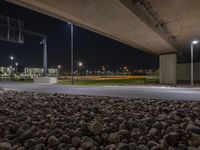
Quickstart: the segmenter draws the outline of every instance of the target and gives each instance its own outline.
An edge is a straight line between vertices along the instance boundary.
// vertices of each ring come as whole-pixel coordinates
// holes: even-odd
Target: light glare
[[[198,41],[196,41],[196,40],[192,42],[192,44],[196,44],[200,42]]]
[[[58,65],[58,68],[61,69],[61,65]]]
[[[81,66],[84,64],[81,62],[79,62],[78,65]]]
[[[11,58],[9,59],[14,60],[14,57],[12,56],[9,57]]]

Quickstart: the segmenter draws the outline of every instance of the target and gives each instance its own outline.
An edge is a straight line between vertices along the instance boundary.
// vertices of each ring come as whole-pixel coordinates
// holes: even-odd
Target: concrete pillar
[[[173,54],[166,54],[160,55],[159,69],[160,71],[160,83],[165,84],[176,84],[177,79],[176,78],[176,72],[177,58],[176,53],[171,53]]]

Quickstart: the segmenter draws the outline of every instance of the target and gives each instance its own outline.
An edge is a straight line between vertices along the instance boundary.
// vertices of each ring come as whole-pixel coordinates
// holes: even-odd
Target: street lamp
[[[59,65],[57,66],[58,70],[58,74],[60,74],[60,71],[62,67],[63,66]]]
[[[13,64],[14,56],[10,56],[9,58],[11,61],[11,78],[13,75]]]
[[[82,67],[83,63],[81,62],[79,62],[78,65],[80,67]]]
[[[192,40],[191,47],[191,86],[195,85],[194,84],[193,77],[193,49],[194,45],[199,43],[199,41],[195,40],[193,42]]]
[[[78,76],[79,67],[80,69],[83,65],[83,63],[82,62],[78,62],[77,69],[77,74]]]
[[[16,74],[18,71],[18,62],[15,63],[16,69]]]
[[[73,46],[74,43],[73,41],[74,39],[73,28],[73,24],[71,22],[67,23],[70,25],[71,33],[71,84],[73,85],[74,84],[73,73],[74,72],[73,69],[74,65],[73,58],[74,44]]]
[[[58,69],[61,69],[61,65],[58,65]]]
[[[40,43],[42,46],[43,44],[43,70],[44,68],[43,76],[46,77],[48,73],[47,60],[47,38],[45,37]]]
[[[102,71],[105,71],[105,66],[102,66]]]
[[[14,56],[10,56],[10,60],[14,60]]]

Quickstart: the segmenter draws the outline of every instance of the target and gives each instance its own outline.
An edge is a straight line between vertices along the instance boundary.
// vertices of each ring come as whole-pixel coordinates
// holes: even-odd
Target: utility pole
[[[42,42],[39,43],[43,45],[43,66],[44,72],[43,76],[46,77],[48,73],[47,66],[47,38],[44,38]]]
[[[73,43],[74,45],[73,40],[74,42],[73,35],[74,37],[73,32],[73,25],[71,22],[71,82],[72,86],[74,83],[74,79],[73,75],[74,69],[73,71],[74,67],[74,63],[73,56],[74,58],[73,54],[74,48]]]

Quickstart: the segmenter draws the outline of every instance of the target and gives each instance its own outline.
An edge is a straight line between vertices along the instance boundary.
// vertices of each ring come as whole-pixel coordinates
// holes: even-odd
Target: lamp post
[[[78,65],[80,67],[84,64],[81,62],[79,62]]]
[[[48,73],[47,62],[47,38],[45,37],[40,43],[42,46],[43,44],[43,70],[44,68],[43,76],[46,77]]]
[[[13,64],[14,56],[11,56],[9,57],[11,61],[11,79],[13,75]]]
[[[15,64],[16,70],[16,74],[18,71],[18,62],[16,62]]]
[[[73,55],[74,48],[74,44],[73,46],[74,42],[74,36],[73,29],[73,25],[70,21],[68,24],[70,25],[71,35],[71,83],[73,86],[74,82],[74,73],[73,75],[74,71],[74,63],[73,59],[74,55],[73,57],[74,53]]]
[[[62,65],[58,65],[57,67],[58,69],[58,73],[60,76],[60,71],[62,67],[60,66]]]
[[[83,63],[82,62],[78,62],[77,69],[77,75],[78,77],[79,67],[80,69],[83,65]]]
[[[197,40],[193,41],[192,40],[191,47],[191,86],[195,85],[194,84],[193,77],[193,51],[194,45],[199,43],[199,41],[195,41]]]

